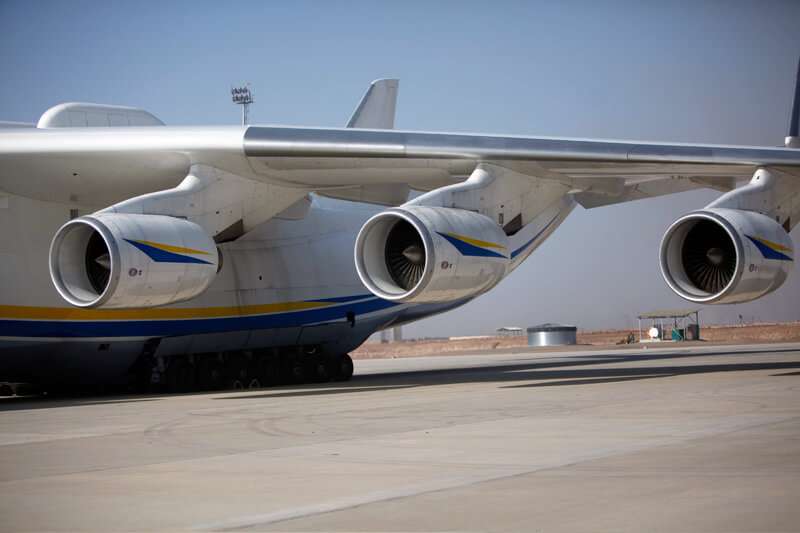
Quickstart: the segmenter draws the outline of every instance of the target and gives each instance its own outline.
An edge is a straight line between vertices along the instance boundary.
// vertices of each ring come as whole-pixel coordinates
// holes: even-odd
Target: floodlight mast
[[[249,82],[243,86],[231,88],[232,102],[242,106],[242,126],[247,125],[248,121],[249,105],[254,102],[252,93]]]

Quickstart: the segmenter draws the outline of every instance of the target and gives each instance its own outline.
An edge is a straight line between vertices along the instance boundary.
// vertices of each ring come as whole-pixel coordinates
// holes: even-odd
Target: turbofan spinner
[[[792,242],[787,232],[776,222],[767,216],[751,211],[722,208],[710,208],[683,216],[668,229],[661,243],[660,260],[662,273],[669,286],[680,296],[690,301],[700,303],[733,303],[751,301],[774,291],[784,283],[791,269],[793,258]]]
[[[490,289],[505,276],[509,263],[508,238],[501,228],[492,220],[484,215],[461,209],[412,205],[386,210],[370,218],[360,230],[355,247],[355,262],[360,279],[371,292],[383,299],[404,302],[446,302],[474,296]]]
[[[215,243],[200,226],[189,221],[169,216],[109,213],[97,213],[69,221],[57,231],[50,248],[50,271],[52,280],[59,294],[71,304],[79,307],[114,308],[145,308],[185,301],[202,293],[216,276],[219,258]]]

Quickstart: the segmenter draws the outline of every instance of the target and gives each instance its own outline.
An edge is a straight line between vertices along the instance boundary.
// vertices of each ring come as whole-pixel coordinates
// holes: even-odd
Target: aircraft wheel
[[[347,354],[343,354],[336,357],[336,363],[337,371],[334,379],[341,382],[348,381],[352,378],[354,369],[352,358]]]
[[[237,390],[243,390],[248,382],[248,367],[247,360],[242,354],[230,354],[225,366],[226,382],[226,388]]]
[[[262,386],[261,382],[258,378],[254,377],[255,378],[250,379],[247,385],[247,389],[253,390],[254,389],[260,389]]]
[[[266,353],[256,357],[251,375],[256,377],[262,386],[278,385],[281,381],[281,370],[280,359],[278,355],[274,353]]]
[[[200,390],[215,390],[221,388],[223,383],[223,368],[215,355],[208,355],[201,358],[198,364],[197,373],[197,382]]]
[[[316,383],[324,383],[331,380],[331,365],[328,364],[328,358],[323,356],[310,356],[310,368],[311,366],[310,378]]]
[[[306,363],[305,365],[301,355],[295,355],[297,356],[290,357],[288,362],[289,374],[289,378],[288,382],[292,384],[302,384],[307,382],[309,374]]]
[[[169,392],[187,392],[195,389],[195,379],[194,370],[189,362],[183,358],[174,358],[169,364],[167,371],[167,383]]]
[[[292,383],[294,358],[286,354],[278,353],[271,358],[270,357],[269,367],[272,371],[272,376],[270,379],[270,384],[280,386]]]

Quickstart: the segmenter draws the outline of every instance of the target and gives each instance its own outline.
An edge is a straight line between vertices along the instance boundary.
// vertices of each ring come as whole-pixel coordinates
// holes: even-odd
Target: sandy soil
[[[479,337],[448,340],[418,340],[384,343],[366,343],[350,354],[355,358],[360,359],[404,357],[435,355],[453,355],[476,352],[510,349],[526,346],[527,338],[523,337]],[[785,342],[800,342],[800,322],[771,324],[705,326],[701,330],[702,341],[718,344],[735,344]],[[608,331],[579,331],[577,337],[578,345],[590,347],[605,346],[615,346],[632,332],[638,337],[638,331],[630,330],[610,330]],[[637,343],[629,346],[636,347],[642,346]],[[568,349],[576,349],[574,345]],[[553,347],[546,350],[552,351]]]

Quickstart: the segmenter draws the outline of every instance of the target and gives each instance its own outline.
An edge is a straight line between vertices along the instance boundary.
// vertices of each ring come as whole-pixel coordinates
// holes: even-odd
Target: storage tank
[[[528,346],[545,346],[576,345],[577,327],[572,325],[547,323],[527,328]]]

